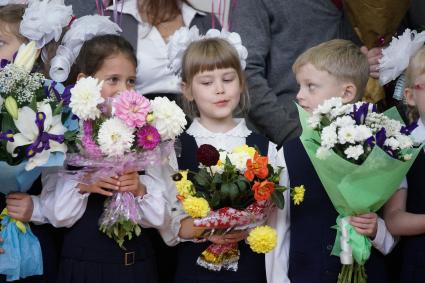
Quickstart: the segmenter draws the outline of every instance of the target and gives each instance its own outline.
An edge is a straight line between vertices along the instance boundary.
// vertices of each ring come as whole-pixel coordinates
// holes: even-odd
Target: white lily
[[[30,108],[25,106],[19,110],[19,115],[17,120],[14,120],[16,128],[20,131],[14,135],[14,142],[7,142],[7,151],[14,157],[18,156],[13,152],[17,147],[32,144],[37,138],[39,134],[39,130],[34,121],[36,120],[36,113]],[[44,112],[46,116],[44,123],[44,132],[57,135],[63,135],[67,129],[64,126],[61,121],[61,115],[52,116],[52,110],[49,104],[40,103],[38,106],[38,112]],[[50,149],[48,150],[44,150],[40,153],[38,153],[29,159],[25,169],[29,171],[38,166],[45,164],[49,159],[50,153],[57,152],[61,152],[66,153],[67,149],[66,145],[52,140],[49,141]]]
[[[36,49],[36,41],[32,41],[27,44],[22,44],[19,48],[17,55],[13,63],[13,64],[22,68],[28,72],[29,73],[32,69],[35,62],[39,54],[39,51],[40,50]]]

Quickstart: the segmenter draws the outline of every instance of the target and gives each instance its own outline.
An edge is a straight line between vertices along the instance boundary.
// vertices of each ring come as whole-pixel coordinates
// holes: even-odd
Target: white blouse
[[[40,196],[32,196],[34,208],[31,220],[36,223],[50,223],[56,227],[70,227],[76,223],[83,215],[86,209],[89,193],[81,194],[77,187],[79,182],[69,179],[61,173],[62,168],[57,167],[48,169],[43,171],[42,178],[43,189]],[[140,176],[140,181],[146,185],[147,193],[142,197],[136,197],[144,216],[139,224],[145,228],[151,227],[158,228],[168,221],[169,215],[165,210],[166,205],[165,200],[160,190],[155,186],[162,186],[163,179],[161,166],[157,166],[146,169],[146,175]]]
[[[195,138],[197,145],[210,144],[219,149],[230,151],[236,147],[246,143],[246,138],[252,133],[247,127],[244,119],[235,119],[236,125],[233,129],[223,133],[218,133],[212,132],[202,126],[198,119],[195,119],[186,132]],[[166,174],[169,181],[164,192],[168,202],[168,208],[171,214],[170,224],[164,225],[165,229],[160,229],[161,236],[168,245],[173,246],[184,240],[178,237],[178,234],[181,226],[180,221],[188,216],[182,209],[180,204],[176,198],[177,193],[175,185],[170,176],[178,170],[177,158],[175,152],[170,156],[170,165]],[[268,157],[270,163],[276,166],[283,166],[283,156],[281,151],[277,152],[276,145],[270,142],[268,149]]]
[[[155,92],[176,93],[181,93],[181,79],[173,73],[173,71],[168,67],[170,63],[167,53],[167,44],[156,27],[152,27],[149,23],[143,21],[139,15],[136,0],[125,0],[122,9],[122,13],[131,15],[139,22],[137,40],[137,49],[136,54],[138,62],[136,85],[136,90],[144,94]],[[188,27],[197,13],[204,14],[183,3],[181,9],[184,25]],[[120,11],[122,5],[118,4],[118,10]],[[108,11],[114,8],[109,6]]]

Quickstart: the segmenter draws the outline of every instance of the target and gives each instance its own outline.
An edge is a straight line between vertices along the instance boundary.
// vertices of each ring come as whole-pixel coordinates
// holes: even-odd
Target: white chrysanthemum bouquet
[[[417,125],[405,126],[395,109],[391,109],[382,114],[376,112],[376,106],[368,103],[361,102],[343,105],[340,98],[331,98],[316,108],[310,118],[303,109],[299,107],[300,118],[303,128],[303,132],[300,138],[308,155],[326,191],[339,215],[337,219],[337,235],[332,254],[340,257],[343,267],[338,282],[351,282],[351,278],[355,278],[354,283],[366,282],[364,264],[370,256],[371,243],[368,238],[357,233],[348,221],[348,216],[374,212],[378,211],[398,188],[401,182],[420,150],[410,138],[410,133]]]
[[[185,115],[179,106],[173,101],[159,97],[151,101],[135,91],[124,91],[117,97],[105,99],[101,96],[102,83],[91,76],[78,81],[71,91],[70,106],[73,112],[80,120],[79,146],[77,153],[69,153],[67,159],[67,165],[80,167],[79,181],[88,184],[94,183],[100,178],[131,171],[141,171],[149,166],[161,163],[163,156],[167,156],[172,148],[175,137],[182,133],[186,124]],[[104,212],[100,220],[100,230],[115,240],[122,248],[125,237],[132,238],[133,232],[137,237],[140,233],[139,225],[141,217],[138,201],[131,193],[117,192],[109,199]],[[90,171],[95,171],[88,180],[83,176]]]

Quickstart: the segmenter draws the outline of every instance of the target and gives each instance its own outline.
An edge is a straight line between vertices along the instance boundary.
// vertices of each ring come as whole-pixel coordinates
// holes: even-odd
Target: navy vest
[[[289,175],[290,182],[292,187],[304,185],[306,189],[304,202],[296,207],[291,201],[290,214],[290,243],[288,276],[292,283],[336,283],[341,266],[339,257],[330,255],[336,235],[336,230],[330,227],[336,225],[336,219],[338,215],[331,202],[317,175],[311,162],[300,140],[295,139],[285,144],[284,149],[284,153]],[[384,283],[388,281],[384,260],[384,256],[372,248],[372,254],[365,266],[368,277],[368,282],[374,282]]]
[[[219,272],[211,271],[197,265],[196,261],[199,256],[210,244],[209,242],[204,243],[182,242],[177,247],[177,262],[176,283],[196,283],[200,282],[217,283],[221,282],[236,283],[266,283],[265,266],[264,255],[255,254],[244,241],[239,242],[240,258],[237,272],[223,270]],[[180,137],[182,147],[182,151],[178,161],[179,169],[186,169],[198,171],[198,163],[196,159],[196,153],[197,145],[194,137],[184,132]],[[263,155],[267,155],[269,142],[267,138],[259,134],[251,133],[246,139],[247,146],[256,146]]]
[[[401,282],[425,282],[425,234],[420,235],[402,237],[403,260],[402,273],[402,278]],[[420,153],[407,174],[408,188],[406,207],[407,212],[418,214],[425,214],[425,181],[424,177],[425,161],[425,154],[422,149]]]

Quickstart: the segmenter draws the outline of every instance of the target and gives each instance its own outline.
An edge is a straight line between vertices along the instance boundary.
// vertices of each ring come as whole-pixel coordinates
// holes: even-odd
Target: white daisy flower
[[[158,131],[160,135],[162,140],[168,140],[173,139],[177,136],[182,133],[187,122],[185,118],[185,115],[181,108],[173,101],[168,100],[167,98],[161,97],[157,97],[151,102],[154,118],[153,122],[151,123]]]

